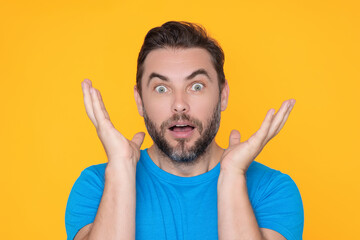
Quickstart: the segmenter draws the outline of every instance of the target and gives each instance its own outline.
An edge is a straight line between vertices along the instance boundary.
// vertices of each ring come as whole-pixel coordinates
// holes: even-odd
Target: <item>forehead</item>
[[[205,69],[213,79],[216,79],[216,72],[212,62],[210,53],[206,50],[201,48],[182,48],[178,49],[170,48],[162,48],[151,51],[147,56],[144,62],[144,70],[143,79],[147,79],[147,78],[151,73],[155,72],[160,74],[166,76],[171,79],[174,78],[183,78],[187,76],[196,70],[201,69]]]

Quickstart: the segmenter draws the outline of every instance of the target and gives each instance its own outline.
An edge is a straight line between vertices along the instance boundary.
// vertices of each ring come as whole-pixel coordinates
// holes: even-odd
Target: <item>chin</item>
[[[220,125],[220,100],[217,106],[214,110],[212,117],[208,120],[207,124],[203,124],[200,120],[194,119],[188,116],[181,117],[177,115],[162,123],[158,130],[157,126],[148,117],[144,111],[144,121],[149,134],[153,140],[154,143],[161,152],[175,163],[188,164],[195,163],[207,150],[213,141]]]
[[[196,143],[196,141],[190,141],[193,143],[189,143],[190,139],[179,139],[178,138],[176,146],[172,146],[168,143],[168,148],[162,149],[161,149],[164,154],[168,156],[171,161],[176,164],[182,164],[189,165],[197,163],[199,158],[200,157],[204,154],[208,146],[206,148],[202,147],[199,147]]]

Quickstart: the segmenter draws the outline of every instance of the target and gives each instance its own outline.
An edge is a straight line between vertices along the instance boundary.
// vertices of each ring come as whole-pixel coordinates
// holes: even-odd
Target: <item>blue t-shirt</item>
[[[182,177],[171,174],[159,168],[151,159],[146,150],[141,150],[141,156],[137,165],[136,180],[136,240],[148,240],[152,239],[163,240],[218,240],[217,200],[217,183],[220,171],[220,163],[208,172],[194,177]],[[298,240],[302,239],[304,220],[304,215],[301,197],[297,186],[289,176],[255,161],[253,161],[246,174],[248,193],[259,227],[271,229],[281,234],[288,240]],[[67,204],[65,216],[65,222],[68,240],[72,240],[81,228],[94,221],[103,192],[105,180],[104,178],[106,163],[88,167],[84,170],[76,181],[71,191]]]

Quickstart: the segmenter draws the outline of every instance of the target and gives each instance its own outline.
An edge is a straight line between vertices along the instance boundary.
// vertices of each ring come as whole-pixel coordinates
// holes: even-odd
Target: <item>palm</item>
[[[237,130],[233,130],[230,135],[229,143],[229,147],[224,152],[222,156],[221,163],[222,169],[227,169],[233,171],[239,172],[244,175],[251,163],[261,151],[265,146],[273,137],[277,135],[284,125],[295,103],[295,99],[291,99],[287,101],[284,101],[281,107],[278,112],[274,116],[274,109],[269,110],[259,130],[252,135],[247,141],[240,142],[240,134]]]
[[[115,159],[128,159],[135,163],[139,160],[140,154],[140,147],[143,141],[144,137],[144,133],[141,132],[136,134],[131,141],[127,139],[117,130],[116,130],[111,121],[108,113],[104,105],[100,92],[92,87],[91,81],[86,79],[82,84],[84,98],[84,102],[87,114],[90,119],[95,127],[98,135],[103,145],[109,161],[117,161]]]

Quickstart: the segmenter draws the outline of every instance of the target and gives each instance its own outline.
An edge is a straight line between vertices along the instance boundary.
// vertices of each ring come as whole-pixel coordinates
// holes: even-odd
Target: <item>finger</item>
[[[89,79],[84,79],[84,82],[88,83],[89,86],[92,87],[92,81]]]
[[[105,119],[105,116],[101,108],[97,93],[95,88],[91,87],[90,89],[90,93],[92,101],[93,110],[95,118],[96,118],[96,122],[98,123],[98,127]]]
[[[275,134],[276,136],[281,129],[282,129],[286,122],[288,118],[288,117],[292,110],[296,102],[296,100],[294,99],[292,99],[290,108],[289,109],[280,125],[278,129],[276,130]]]
[[[248,140],[248,141],[253,148],[258,149],[262,144],[264,140],[265,140],[274,117],[274,115],[275,109],[270,109],[267,113],[263,122],[259,130],[251,136]]]
[[[96,90],[100,104],[102,110],[105,116],[105,119],[106,117],[109,121],[110,119],[109,115],[108,113],[103,102],[103,100],[101,94],[99,90]]]
[[[275,133],[283,121],[285,116],[288,112],[291,105],[290,99],[286,101],[285,100],[279,110],[274,117],[274,119],[270,127],[267,138],[268,140],[275,136]]]
[[[90,91],[91,85],[91,81],[87,79],[86,79],[80,84],[82,85],[82,89],[84,100],[85,109],[88,116],[95,126],[97,125],[97,124],[93,111],[92,101]]]
[[[138,146],[139,150],[144,140],[145,134],[144,132],[139,132],[135,134],[131,141],[135,143]]]
[[[241,136],[239,132],[240,131],[234,130],[232,130],[230,134],[229,141],[229,147],[240,143]]]

